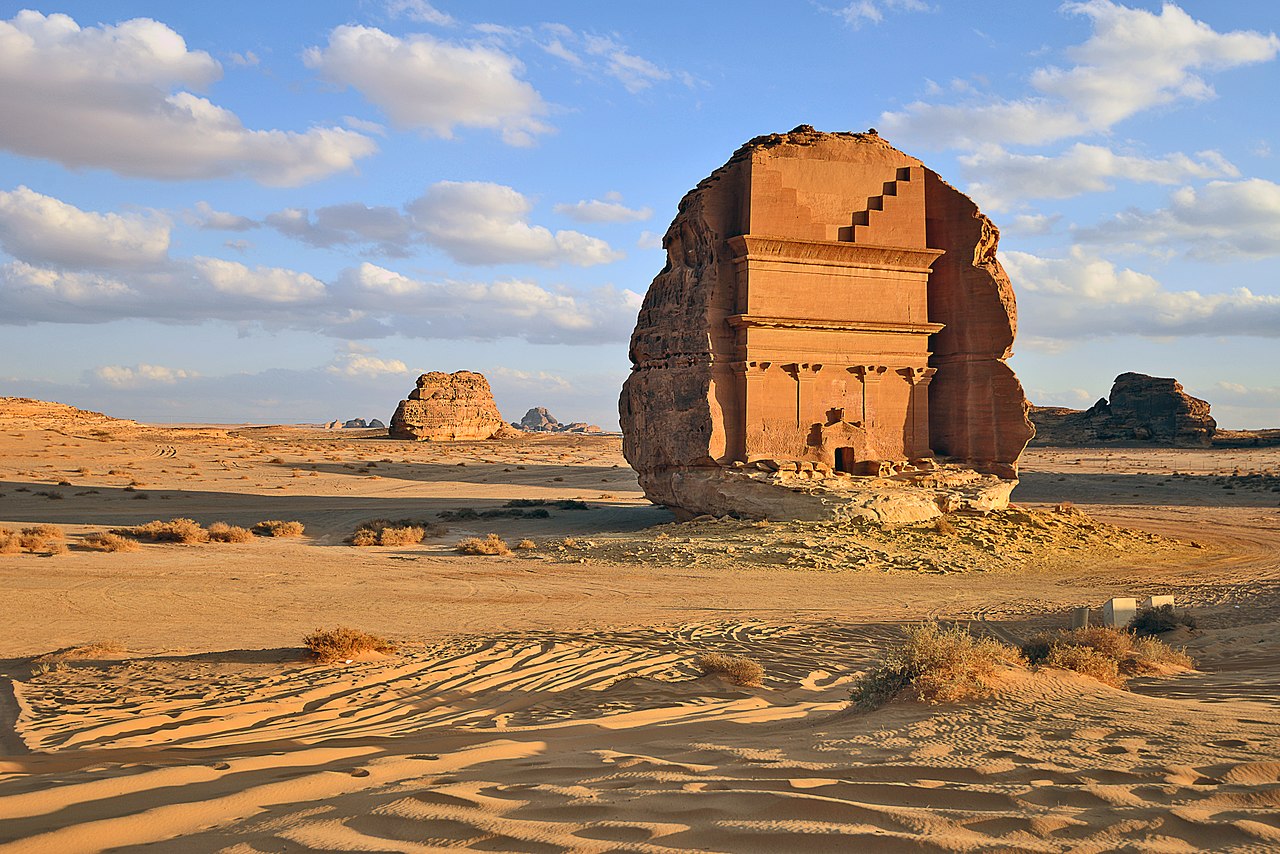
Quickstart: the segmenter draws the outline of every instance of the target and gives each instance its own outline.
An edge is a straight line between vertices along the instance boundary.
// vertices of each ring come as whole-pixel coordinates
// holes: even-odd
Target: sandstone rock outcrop
[[[601,427],[583,422],[560,423],[549,411],[546,407],[534,407],[527,412],[520,422],[513,422],[511,426],[529,432],[576,433],[602,433]]]
[[[1032,407],[1032,418],[1037,430],[1036,445],[1079,446],[1114,442],[1127,443],[1137,442],[1179,446],[1204,447],[1211,445],[1216,429],[1216,422],[1210,415],[1210,403],[1186,394],[1178,380],[1128,372],[1116,377],[1109,398],[1102,399],[1085,411],[1054,407]]]
[[[822,133],[803,125],[792,132],[754,138],[686,196],[664,238],[668,259],[645,296],[630,346],[632,369],[619,401],[625,453],[648,497],[685,515],[734,512],[744,504],[740,465],[771,461],[824,467],[835,481],[865,472],[883,473],[940,453],[954,463],[1011,482],[994,490],[1007,496],[1021,451],[1032,434],[1023,390],[1007,364],[1017,326],[1013,290],[995,255],[999,232],[974,203],[914,158],[895,149],[875,134]]]
[[[516,432],[501,418],[487,380],[482,374],[469,371],[459,371],[454,373],[432,372],[421,374],[407,400],[401,401],[390,422],[389,434],[391,438],[425,441],[476,440],[512,435]]]

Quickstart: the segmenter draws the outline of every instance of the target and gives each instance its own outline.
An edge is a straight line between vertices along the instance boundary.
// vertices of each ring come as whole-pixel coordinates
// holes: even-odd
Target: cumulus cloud
[[[930,7],[921,0],[857,0],[832,11],[850,27],[857,29],[865,23],[877,24],[882,22],[886,11],[927,11]]]
[[[415,238],[410,220],[397,209],[386,206],[369,207],[359,203],[347,203],[317,208],[314,217],[305,209],[290,208],[268,215],[264,222],[282,233],[313,246],[324,248],[338,245],[371,244],[377,254],[393,257],[405,257],[408,253],[408,244]]]
[[[382,110],[395,128],[419,130],[424,134],[452,139],[456,127],[471,127],[497,130],[509,145],[530,146],[535,136],[551,129],[541,120],[548,108],[535,88],[520,77],[524,67],[517,58],[495,47],[439,40],[428,34],[412,34],[400,39],[376,28],[344,24],[331,31],[327,46],[308,48],[303,61],[327,81],[354,89]]]
[[[309,274],[283,268],[269,267],[251,268],[241,263],[212,258],[196,257],[193,263],[195,269],[215,291],[225,294],[248,297],[256,301],[272,303],[293,303],[319,300],[325,295],[325,285]]]
[[[408,372],[407,364],[397,359],[384,359],[364,353],[350,352],[339,355],[325,370],[329,373],[349,377],[374,377],[386,374],[404,374]]]
[[[97,267],[110,268],[148,266],[166,259],[170,241],[170,224],[165,218],[154,216],[147,217],[87,212],[59,200],[20,186],[11,192],[0,191],[0,247],[13,256],[38,263],[47,263],[74,268]]]
[[[129,176],[174,180],[245,176],[271,186],[294,186],[353,168],[356,161],[377,149],[370,138],[344,129],[316,127],[303,132],[247,129],[233,113],[187,90],[205,88],[221,77],[222,67],[205,51],[190,51],[182,37],[163,23],[141,17],[118,24],[81,28],[70,16],[26,10],[0,25],[0,147],[19,154],[52,160],[69,167],[104,168]]]
[[[172,385],[179,381],[199,376],[196,372],[143,363],[132,367],[115,365],[102,366],[93,370],[92,375],[97,379],[111,386],[132,388],[148,384]]]
[[[512,188],[494,183],[445,181],[434,184],[423,196],[409,204],[408,208],[425,241],[441,249],[461,263],[483,265],[510,263],[565,264],[589,266],[617,261],[624,256],[604,241],[575,231],[564,230],[553,233],[546,227],[528,225],[527,216],[532,207],[531,201]]]
[[[1122,6],[1108,0],[1064,3],[1063,12],[1087,17],[1094,27],[1090,39],[1066,52],[1075,64],[1066,68],[1047,66],[1035,70],[1028,81],[1037,94],[1018,99],[990,99],[955,105],[914,102],[901,111],[883,113],[878,126],[897,136],[923,146],[944,147],[992,144],[1040,144],[1087,133],[1103,131],[1142,111],[1180,101],[1210,99],[1216,93],[1201,74],[1272,60],[1280,50],[1280,37],[1253,31],[1218,32],[1169,2],[1158,13]]]
[[[1167,290],[1155,277],[1127,268],[1117,268],[1113,263],[1077,246],[1064,258],[1047,258],[1016,251],[1002,253],[1002,260],[1020,295],[1020,330],[1037,337],[1062,338],[1084,338],[1126,334],[1146,336],[1236,335],[1272,338],[1280,336],[1280,296],[1256,293],[1243,287],[1220,293]]]
[[[1280,185],[1262,178],[1238,181],[1213,181],[1198,190],[1187,186],[1172,193],[1168,206],[1154,211],[1128,210],[1095,227],[1078,229],[1074,235],[1079,242],[1145,250],[1160,254],[1184,252],[1191,257],[1204,260],[1223,260],[1280,256]]]
[[[1104,146],[1077,143],[1058,155],[1052,156],[1011,153],[999,146],[987,146],[959,158],[966,176],[971,180],[967,190],[988,210],[1004,210],[1014,206],[1021,200],[1039,198],[1068,198],[1089,192],[1099,192],[1112,189],[1116,180],[1170,185],[1189,180],[1240,176],[1238,169],[1216,151],[1202,151],[1193,158],[1179,152],[1156,158],[1119,154]]]
[[[260,223],[250,218],[226,212],[216,210],[207,201],[198,201],[191,210],[184,212],[185,219],[190,223],[203,230],[247,231],[260,227]]]
[[[629,208],[623,205],[620,194],[608,193],[604,200],[581,200],[574,204],[561,203],[555,205],[553,209],[556,213],[567,216],[579,222],[594,223],[607,223],[636,222],[648,220],[652,215],[652,209],[647,207],[636,209]]]

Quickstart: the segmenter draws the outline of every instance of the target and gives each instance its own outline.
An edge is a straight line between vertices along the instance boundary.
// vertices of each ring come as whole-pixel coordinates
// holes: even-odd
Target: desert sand
[[[48,404],[8,402],[0,422],[0,528],[54,523],[68,534],[67,554],[0,554],[0,852],[157,851],[654,851],[1275,850],[1280,829],[1280,450],[1030,449],[1010,514],[958,520],[954,533],[703,519],[681,524],[645,500],[614,436],[546,435],[465,443],[411,443],[362,432],[276,427],[156,427],[98,418]],[[1201,631],[1178,638],[1197,661],[1196,673],[1134,680],[1128,692],[1059,670],[1007,677],[989,700],[933,707],[901,699],[869,714],[849,710],[849,688],[915,621],[956,621],[1013,642],[1067,623],[1069,609],[1119,595],[1172,594],[1197,617]],[[148,544],[131,553],[97,553],[76,546],[83,534],[175,516],[247,526],[268,518],[302,521],[305,537],[191,545]],[[552,509],[547,518],[463,517],[424,545],[358,548],[343,543],[359,522],[376,517],[424,519],[535,498],[582,500],[588,509]],[[349,625],[391,638],[399,651],[378,660],[319,665],[299,645],[308,630]],[[711,650],[746,655],[765,667],[764,685],[744,688],[699,672],[693,658]],[[538,546],[506,556],[462,556],[451,548],[462,537],[492,533]]]

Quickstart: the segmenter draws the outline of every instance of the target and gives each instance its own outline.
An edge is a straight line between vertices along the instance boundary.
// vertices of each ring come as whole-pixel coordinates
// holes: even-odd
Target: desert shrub
[[[387,546],[408,545],[413,545],[421,543],[426,531],[420,526],[404,526],[402,527],[387,527],[380,530],[379,537],[379,545]]]
[[[252,526],[252,533],[259,536],[272,537],[301,537],[306,529],[302,522],[295,521],[273,520],[263,520]]]
[[[253,532],[241,526],[232,526],[225,522],[215,522],[209,526],[208,531],[209,539],[214,542],[235,543],[243,543],[253,540]]]
[[[395,646],[383,638],[360,630],[346,627],[338,627],[330,630],[318,629],[303,638],[303,644],[319,662],[328,663],[352,659],[364,653],[373,652],[387,654],[395,652]]]
[[[65,539],[65,535],[59,527],[52,525],[40,525],[22,528],[18,536],[21,548],[33,553],[38,551],[49,550],[53,544],[61,543]]]
[[[1135,674],[1157,672],[1167,668],[1194,669],[1194,661],[1183,649],[1172,647],[1155,637],[1148,636],[1137,638],[1134,643],[1133,658],[1130,666]]]
[[[1041,665],[1068,670],[1088,676],[1113,687],[1123,688],[1126,680],[1120,675],[1118,660],[1099,649],[1090,646],[1054,643]]]
[[[186,518],[175,518],[168,521],[155,520],[146,524],[129,528],[112,529],[112,533],[137,539],[155,542],[169,542],[185,544],[194,544],[208,542],[210,533],[194,520]]]
[[[0,528],[0,554],[15,554],[21,552],[22,547],[20,534],[10,529]]]
[[[1067,644],[1095,649],[1108,657],[1119,660],[1126,656],[1132,649],[1134,637],[1126,631],[1108,627],[1097,626],[1075,629],[1064,633],[1054,641],[1055,645]]]
[[[511,550],[507,543],[495,534],[491,533],[482,539],[475,537],[463,539],[455,545],[455,550],[463,554],[474,555],[505,555],[510,554]]]
[[[518,550],[532,550],[537,548],[536,544],[532,539],[525,538],[516,543],[514,548]]]
[[[585,510],[590,509],[589,505],[582,501],[573,499],[516,498],[506,502],[504,508],[553,507],[564,510]]]
[[[69,549],[66,543],[61,541],[55,541],[47,544],[45,550],[49,556],[62,555],[68,553]]]
[[[749,658],[721,653],[704,653],[694,658],[694,663],[704,674],[721,676],[733,684],[743,686],[758,686],[762,684],[764,669],[760,664]]]
[[[943,535],[951,535],[956,533],[956,527],[946,515],[940,515],[933,521],[932,529],[935,533]]]
[[[94,551],[111,552],[121,552],[136,551],[141,548],[139,544],[133,540],[111,532],[96,532],[88,534],[81,538],[79,545],[83,548]]]
[[[392,520],[386,519],[372,519],[359,524],[348,541],[352,546],[380,546],[412,545],[447,533],[447,527],[430,522],[411,519]]]
[[[1143,608],[1139,610],[1129,624],[1129,629],[1140,637],[1150,636],[1168,632],[1180,627],[1195,629],[1197,624],[1193,616],[1187,613],[1178,614],[1171,605],[1163,605],[1155,608]]]
[[[961,627],[943,629],[932,622],[908,629],[905,643],[888,654],[880,665],[862,676],[854,683],[852,698],[855,707],[861,710],[871,710],[883,705],[901,693],[907,692],[913,699],[932,704],[956,702],[984,697],[989,693],[986,682],[999,665],[1019,665],[1025,662],[1019,651],[991,638],[977,638]]]

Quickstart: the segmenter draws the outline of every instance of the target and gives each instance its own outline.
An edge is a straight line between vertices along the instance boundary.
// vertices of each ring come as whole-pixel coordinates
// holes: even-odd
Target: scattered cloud
[[[388,374],[406,374],[409,369],[403,361],[396,359],[384,359],[368,354],[356,352],[349,352],[338,355],[333,363],[324,368],[328,373],[351,377],[372,377]]]
[[[1254,336],[1268,338],[1280,337],[1280,296],[1256,293],[1243,287],[1220,293],[1168,290],[1151,275],[1126,268],[1121,268],[1077,245],[1064,258],[1047,258],[1016,251],[1002,253],[1002,260],[1020,295],[1020,330],[1039,337],[1075,339],[1118,335],[1163,336]]]
[[[278,267],[259,267],[251,268],[241,263],[214,258],[198,257],[193,260],[194,269],[213,290],[223,294],[246,297],[256,301],[271,303],[294,303],[315,301],[325,297],[325,285],[309,274]]]
[[[587,223],[615,223],[644,221],[651,218],[653,211],[647,207],[636,209],[629,208],[622,204],[622,196],[617,193],[608,193],[603,200],[581,200],[574,204],[561,203],[555,205],[553,209],[556,213],[567,216],[575,221]]]
[[[905,11],[912,12],[929,11],[929,5],[921,0],[856,0],[832,12],[852,28],[857,29],[864,24],[878,24],[882,22],[886,11]]]
[[[1053,156],[1011,153],[999,146],[985,146],[959,159],[969,183],[968,190],[988,211],[1006,210],[1027,199],[1059,199],[1114,189],[1115,180],[1172,185],[1192,179],[1239,177],[1239,170],[1216,151],[1201,151],[1193,158],[1179,152],[1156,158],[1119,154],[1105,146],[1077,143],[1060,154]]]
[[[313,218],[306,209],[291,208],[270,214],[265,219],[265,223],[281,233],[313,246],[325,248],[337,245],[372,244],[374,253],[390,257],[406,257],[409,253],[408,247],[414,236],[410,220],[396,208],[385,206],[369,207],[359,203],[346,203],[318,208]]]
[[[260,63],[260,58],[254,51],[246,51],[242,53],[233,52],[227,55],[228,61],[233,65],[239,67],[257,67]]]
[[[601,57],[605,63],[605,72],[622,83],[626,90],[634,94],[649,88],[655,83],[671,79],[671,73],[652,62],[630,52],[626,46],[607,36],[586,35],[583,40],[586,52],[592,56]]]
[[[388,0],[386,7],[387,14],[394,18],[402,17],[412,21],[440,26],[454,26],[458,23],[453,17],[437,9],[425,0]]]
[[[1061,219],[1061,215],[1029,214],[1023,214],[1012,217],[1002,228],[1003,232],[1024,236],[1042,236],[1052,233]]]
[[[526,390],[530,389],[547,390],[562,392],[568,392],[573,390],[574,384],[564,377],[544,371],[526,371],[499,366],[488,370],[485,375],[492,380],[506,380],[510,384]]]
[[[547,266],[566,264],[585,266],[609,263],[624,257],[623,253],[613,250],[605,241],[574,231],[563,230],[552,233],[546,227],[528,225],[527,216],[532,207],[531,202],[513,188],[493,183],[444,181],[432,185],[425,194],[407,206],[424,241],[441,249],[461,263],[479,265],[514,263],[535,263]]]
[[[531,146],[536,135],[551,130],[541,119],[549,108],[534,87],[520,77],[524,67],[516,57],[496,47],[447,41],[425,34],[410,34],[401,39],[376,28],[345,24],[332,30],[326,47],[311,47],[304,54],[304,63],[329,82],[356,89],[365,98],[382,110],[396,129],[417,130],[428,136],[452,138],[457,127],[471,127],[497,130],[508,145]]]
[[[198,377],[197,373],[190,371],[149,364],[140,364],[131,367],[115,365],[101,366],[92,371],[93,377],[111,386],[132,388],[149,384],[173,385],[179,381]]]
[[[314,127],[304,132],[246,129],[234,113],[186,90],[203,90],[222,76],[221,65],[204,51],[190,51],[180,35],[161,22],[140,18],[113,25],[81,27],[69,16],[24,10],[0,26],[0,148],[26,156],[52,160],[72,168],[104,168],[128,176],[175,180],[245,176],[270,186],[295,186],[353,168],[357,160],[373,153],[377,147],[368,137],[340,128]]]
[[[198,201],[191,210],[184,212],[184,218],[191,224],[203,230],[247,231],[260,227],[260,223],[250,218],[226,212],[216,211],[207,201]]]
[[[1198,190],[1190,187],[1181,188],[1171,194],[1168,206],[1154,211],[1128,210],[1097,226],[1075,230],[1075,238],[1082,243],[1138,249],[1164,255],[1184,252],[1188,257],[1212,261],[1280,256],[1280,185],[1262,178],[1238,181],[1213,181]]]
[[[640,235],[636,244],[637,248],[646,249],[657,249],[659,250],[663,248],[663,234],[648,230],[643,230]]]
[[[342,117],[344,124],[353,130],[373,134],[379,136],[386,136],[386,127],[379,123],[348,115]]]
[[[54,198],[20,186],[11,192],[0,191],[0,247],[15,257],[39,263],[47,263],[78,269],[90,267],[114,268],[148,266],[166,259],[170,240],[170,223],[161,216],[129,216],[113,213],[102,214],[85,211]]]
[[[885,112],[878,123],[887,133],[919,145],[940,148],[1011,144],[1036,145],[1083,134],[1101,132],[1138,113],[1181,101],[1204,101],[1216,94],[1202,74],[1273,60],[1280,50],[1280,37],[1255,31],[1218,32],[1171,3],[1165,3],[1158,13],[1122,6],[1108,0],[1064,3],[1063,12],[1088,18],[1094,28],[1089,40],[1066,51],[1075,64],[1065,68],[1047,66],[1036,69],[1028,81],[1037,94],[1018,99],[976,99],[959,106],[918,101],[897,112]]]

